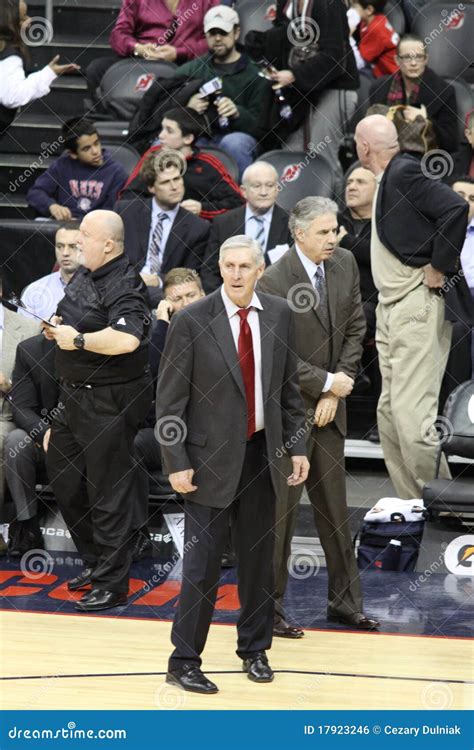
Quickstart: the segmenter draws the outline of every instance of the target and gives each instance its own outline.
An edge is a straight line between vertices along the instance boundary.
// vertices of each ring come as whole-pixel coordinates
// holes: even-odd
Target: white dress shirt
[[[160,207],[154,198],[152,201],[152,212],[147,255],[145,264],[141,270],[141,273],[151,274],[150,262],[151,260],[150,251],[153,234],[157,223],[159,214],[163,213],[168,216],[168,220],[163,221],[163,225],[162,236],[160,244],[161,254],[161,258],[163,261],[164,253],[171,229],[179,209],[179,205],[170,210],[165,210]]]
[[[0,103],[6,107],[11,109],[15,109],[48,94],[52,83],[56,79],[57,75],[49,65],[38,71],[25,76],[23,62],[20,56],[16,55],[11,55],[0,62]]]
[[[262,245],[264,252],[267,248],[270,229],[273,213],[273,206],[264,214],[255,214],[251,209],[248,204],[246,204],[245,217],[245,234],[251,238],[256,239],[259,229],[259,223],[252,217],[255,217],[263,221],[264,237],[264,241]]]
[[[66,284],[59,271],[52,273],[33,282],[24,289],[21,299],[29,310],[45,320],[48,320],[56,312],[57,306],[64,296]],[[20,310],[26,317],[33,318],[28,313],[20,309]]]
[[[321,268],[325,280],[325,271],[324,262],[317,264],[310,259],[301,251],[295,242],[295,248],[299,258],[301,261],[310,281],[314,288],[315,278],[318,268]],[[334,379],[334,374],[329,372],[328,371],[325,383],[322,390],[326,392],[330,390]]]
[[[263,389],[262,386],[262,372],[261,339],[258,309],[262,311],[263,307],[255,291],[248,307],[254,308],[249,312],[247,320],[251,329],[255,369],[255,430],[258,431],[264,429]],[[228,297],[223,286],[221,286],[221,294],[229,321],[236,349],[238,353],[238,342],[240,331],[240,317],[237,312],[241,309]]]
[[[471,290],[474,290],[474,217],[468,225],[466,237],[461,254],[461,263],[467,284]]]
[[[3,339],[4,319],[4,309],[2,304],[0,304],[0,372],[4,373],[3,372]]]

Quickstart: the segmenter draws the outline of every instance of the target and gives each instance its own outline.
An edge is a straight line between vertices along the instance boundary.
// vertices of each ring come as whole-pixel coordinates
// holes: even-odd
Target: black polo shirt
[[[67,351],[57,348],[56,363],[58,376],[76,384],[86,383],[98,385],[127,382],[141,376],[148,369],[148,344],[150,325],[150,314],[145,283],[123,253],[93,272],[81,266],[77,271],[65,289],[65,295],[58,305],[57,312],[63,319],[63,324],[72,326],[79,332],[85,334],[102,330],[108,327],[134,335],[140,340],[140,345],[134,352],[117,355],[103,355],[84,350]]]

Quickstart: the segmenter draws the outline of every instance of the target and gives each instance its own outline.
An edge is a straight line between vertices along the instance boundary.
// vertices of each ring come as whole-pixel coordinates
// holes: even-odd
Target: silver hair
[[[222,261],[227,250],[238,248],[244,248],[252,250],[255,260],[256,265],[259,266],[264,262],[264,252],[260,244],[254,239],[246,235],[236,235],[228,239],[221,245],[219,255],[219,261]]]
[[[278,173],[274,166],[268,162],[264,161],[255,161],[244,170],[241,180],[241,184],[244,185],[248,182],[250,174],[254,171],[256,167],[263,166],[269,168],[274,173],[275,181],[279,180],[278,179]]]
[[[289,221],[289,227],[292,237],[295,238],[295,232],[298,228],[305,231],[315,219],[322,215],[331,214],[337,215],[338,208],[335,202],[328,198],[317,196],[310,196],[302,199],[295,204],[290,214]]]

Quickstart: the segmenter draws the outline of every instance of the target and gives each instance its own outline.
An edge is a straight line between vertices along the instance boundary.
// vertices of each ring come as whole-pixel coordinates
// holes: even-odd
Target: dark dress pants
[[[85,565],[94,568],[91,587],[116,592],[128,592],[129,569],[131,561],[130,541],[138,470],[134,452],[134,440],[139,427],[147,413],[153,396],[151,379],[148,375],[128,383],[88,388],[74,388],[65,385],[61,386],[60,401],[64,406],[53,422],[47,457],[48,474],[61,512]]]
[[[162,462],[160,445],[156,439],[154,429],[150,427],[145,427],[137,433],[135,440],[135,452],[139,467],[138,478],[139,486],[133,524],[133,529],[138,530],[148,525],[149,511],[150,479],[153,479],[153,472],[162,470]]]
[[[333,423],[323,428],[312,428],[307,445],[307,454],[310,466],[306,487],[311,504],[316,528],[325,554],[328,576],[328,603],[322,601],[320,614],[328,609],[330,613],[346,615],[362,611],[362,595],[359,576],[348,521],[345,479],[344,452],[344,438]],[[285,619],[283,599],[291,569],[291,543],[295,530],[299,503],[303,488],[302,484],[279,496],[277,504],[275,554],[276,614]]]
[[[245,459],[236,496],[231,506],[223,509],[206,507],[185,498],[185,549],[183,561],[182,587],[171,638],[175,649],[169,660],[169,671],[178,670],[185,664],[202,664],[201,654],[204,649],[215,605],[221,567],[221,558],[228,537],[229,519],[233,530],[235,550],[238,560],[238,590],[241,608],[237,625],[238,637],[237,655],[243,659],[254,653],[271,648],[274,607],[272,558],[273,554],[275,501],[263,436],[259,433],[247,445]],[[200,478],[197,472],[196,484]]]

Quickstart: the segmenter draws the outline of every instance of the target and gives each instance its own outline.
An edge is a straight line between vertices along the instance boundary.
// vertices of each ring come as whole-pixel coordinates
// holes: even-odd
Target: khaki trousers
[[[378,405],[377,414],[380,439],[388,472],[399,497],[405,499],[421,497],[423,485],[434,478],[439,439],[434,424],[437,418],[439,393],[450,347],[452,323],[445,321],[445,304],[443,298],[422,284],[409,293],[401,300],[392,304],[378,304],[377,310],[376,341],[382,378],[382,390]],[[450,472],[444,456],[440,468],[440,478],[450,478]]]

